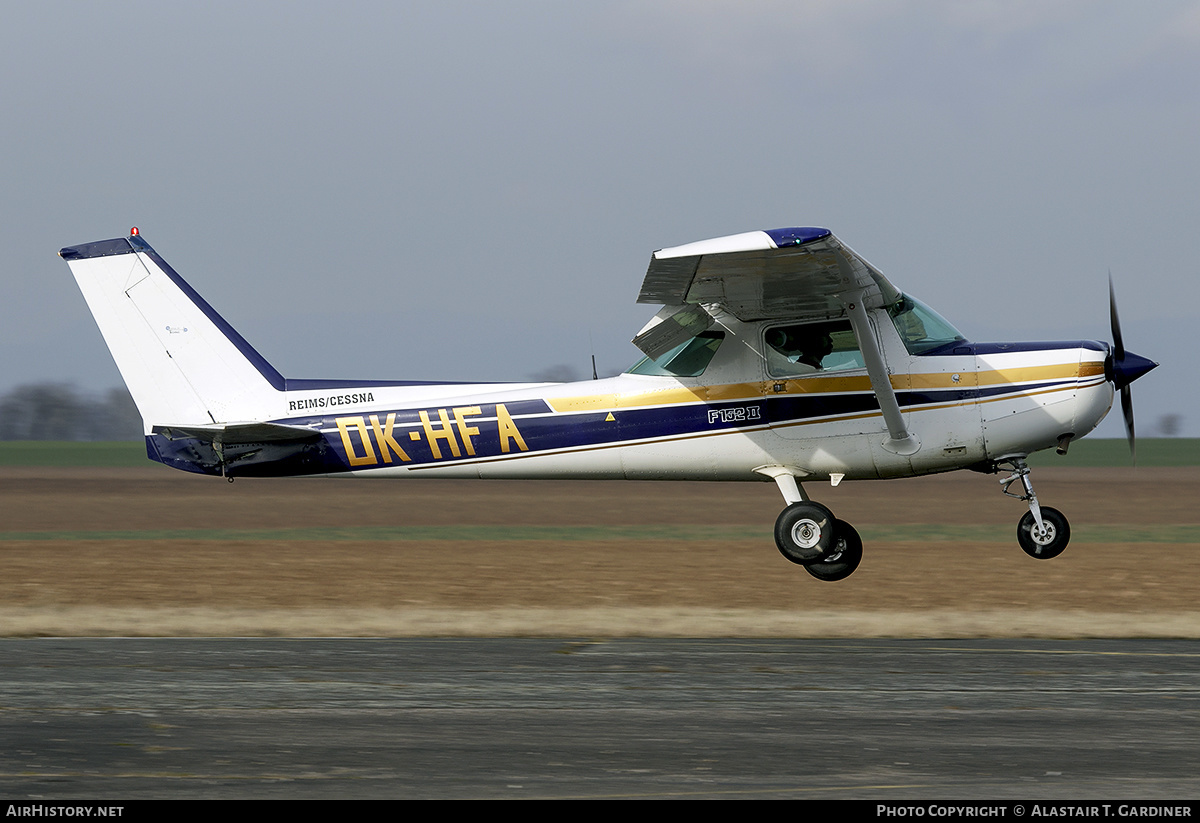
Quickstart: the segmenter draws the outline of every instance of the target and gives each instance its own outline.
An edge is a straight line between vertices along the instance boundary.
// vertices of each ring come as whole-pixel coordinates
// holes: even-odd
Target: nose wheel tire
[[[863,545],[860,536],[852,526],[844,521],[834,520],[834,542],[830,554],[819,561],[805,565],[806,572],[821,581],[832,582],[842,580],[850,576],[857,568],[862,559]]]
[[[834,543],[835,519],[830,510],[819,504],[809,501],[802,501],[788,506],[778,517],[775,527],[775,538],[777,546],[785,558],[791,562],[806,566],[817,561],[830,554]]]
[[[1040,534],[1032,512],[1027,512],[1020,520],[1017,531],[1018,542],[1025,553],[1034,558],[1044,560],[1056,557],[1064,551],[1070,539],[1070,528],[1067,519],[1058,510],[1048,507],[1040,507],[1040,513],[1045,529]]]

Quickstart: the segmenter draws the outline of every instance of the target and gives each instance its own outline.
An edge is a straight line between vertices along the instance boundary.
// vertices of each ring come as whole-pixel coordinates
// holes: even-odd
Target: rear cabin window
[[[777,326],[766,329],[764,336],[768,373],[774,377],[788,377],[865,368],[865,363],[849,320],[842,320]]]

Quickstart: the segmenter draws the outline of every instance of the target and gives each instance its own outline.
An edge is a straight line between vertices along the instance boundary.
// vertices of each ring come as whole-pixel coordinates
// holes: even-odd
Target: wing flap
[[[677,310],[672,306],[666,307],[654,318],[647,325],[631,342],[654,361],[671,350],[709,329],[714,324],[714,319],[702,306],[694,305]]]

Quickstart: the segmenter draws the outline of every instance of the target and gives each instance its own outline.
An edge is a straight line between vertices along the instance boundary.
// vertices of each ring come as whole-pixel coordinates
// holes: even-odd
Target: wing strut
[[[907,430],[882,354],[876,333],[864,304],[864,292],[858,291],[843,294],[843,299],[867,367],[868,374],[888,430],[889,438],[882,443],[884,448],[896,454],[907,456],[914,454],[920,449],[920,441]]]

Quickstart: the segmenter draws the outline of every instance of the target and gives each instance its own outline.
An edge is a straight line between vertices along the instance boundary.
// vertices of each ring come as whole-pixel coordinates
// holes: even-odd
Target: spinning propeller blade
[[[1113,345],[1105,364],[1106,378],[1114,384],[1114,388],[1120,391],[1122,411],[1132,459],[1136,462],[1135,430],[1132,397],[1129,385],[1136,379],[1159,365],[1155,362],[1131,352],[1126,352],[1123,344],[1111,271],[1109,275],[1110,307],[1110,321]]]

